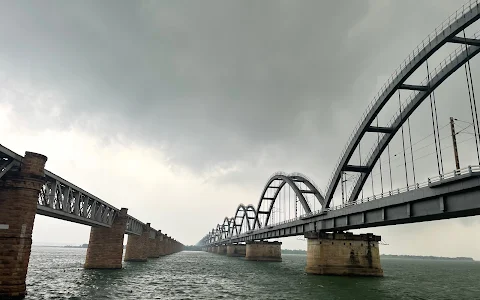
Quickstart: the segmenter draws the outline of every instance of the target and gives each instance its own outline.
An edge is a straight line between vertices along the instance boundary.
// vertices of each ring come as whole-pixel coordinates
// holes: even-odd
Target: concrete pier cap
[[[316,233],[312,232],[304,235],[308,239],[307,246],[307,260],[306,273],[310,274],[327,275],[358,276],[375,276],[379,277],[383,276],[383,272],[380,262],[380,255],[378,243],[382,238],[371,233],[356,235],[350,232]]]

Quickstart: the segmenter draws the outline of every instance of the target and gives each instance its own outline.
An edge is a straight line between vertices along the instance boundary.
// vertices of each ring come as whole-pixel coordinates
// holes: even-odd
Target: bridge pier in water
[[[10,171],[0,179],[0,274],[0,298],[15,299],[15,298],[22,299],[26,294],[26,277],[31,250],[33,225],[37,208],[37,203],[40,191],[45,180],[44,169],[47,157],[40,154],[30,152],[26,152],[24,157],[18,170]]]
[[[246,255],[246,244],[230,244],[228,245],[227,246],[227,256],[232,257],[245,257]]]
[[[127,212],[127,208],[122,208],[119,212],[110,228],[100,227],[91,227],[90,237],[85,261],[84,268],[89,269],[122,269],[122,263],[123,247],[124,235],[128,219]]]
[[[371,234],[365,234],[355,235],[351,233],[309,233],[304,236],[308,239],[307,252],[307,260],[306,273],[310,274],[327,275],[360,276],[383,276],[383,271],[381,267],[378,243],[382,237]]]
[[[165,247],[164,236],[161,232],[161,230],[160,229],[157,233],[156,242],[156,257],[164,256],[165,254]]]
[[[158,231],[151,230],[149,234],[148,245],[147,244],[148,252],[147,257],[150,258],[158,258],[160,257],[158,249],[158,239],[159,241]]]
[[[218,254],[223,255],[227,255],[227,245],[225,244],[221,244],[223,245],[219,245],[218,248]]]
[[[137,236],[137,235],[129,234],[126,248],[124,261],[141,262],[146,262],[148,257],[149,252],[150,228],[150,223],[147,223],[144,227],[141,235]]]
[[[253,261],[265,261],[280,262],[282,261],[281,252],[281,242],[256,241],[250,241],[246,243],[246,252],[245,259]]]

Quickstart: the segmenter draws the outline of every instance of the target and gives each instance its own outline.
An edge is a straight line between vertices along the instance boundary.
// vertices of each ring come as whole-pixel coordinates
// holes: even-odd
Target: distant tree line
[[[191,245],[186,245],[185,247],[184,245],[184,250],[189,251],[202,251],[202,247],[201,246]]]
[[[305,254],[306,256],[306,250],[302,250],[298,249],[294,250],[287,249],[283,249],[281,250],[282,254]]]
[[[397,255],[381,254],[380,256],[383,258],[392,258],[411,259],[422,259],[441,260],[446,260],[465,261],[474,261],[474,259],[470,257],[448,257],[428,256],[408,255]]]

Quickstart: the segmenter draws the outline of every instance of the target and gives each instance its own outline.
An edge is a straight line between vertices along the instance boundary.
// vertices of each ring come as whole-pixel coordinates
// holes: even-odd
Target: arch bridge
[[[323,193],[311,179],[300,173],[275,173],[267,180],[256,205],[239,205],[232,217],[227,217],[198,242],[206,248],[243,243],[256,243],[270,239],[301,235],[314,240],[335,239],[335,235],[347,230],[436,220],[476,215],[480,214],[480,179],[479,133],[474,84],[471,72],[471,61],[480,51],[479,33],[465,34],[480,17],[479,1],[472,0],[461,7],[422,41],[394,72],[367,107],[347,141]],[[436,90],[458,71],[460,75],[465,71],[472,120],[467,127],[473,128],[478,160],[464,168],[460,168],[457,157],[455,169],[444,171],[441,140],[441,130],[438,119]],[[429,103],[430,113],[423,118],[431,119],[433,132],[429,135],[434,141],[438,174],[417,182],[413,146],[411,138],[410,121],[413,113],[418,110],[422,103]],[[393,188],[390,147],[394,138],[403,141],[402,149],[405,168],[406,183],[404,187]],[[427,64],[451,47],[455,48],[434,69]],[[457,137],[460,132],[455,131],[453,117],[450,121],[454,151],[457,156]],[[374,194],[374,176],[381,179],[381,194]],[[371,195],[363,196],[369,188],[366,184],[369,177],[372,181]],[[415,80],[422,71],[425,66],[427,76],[421,81]],[[388,182],[388,168],[390,172],[390,188],[384,191],[384,181]],[[373,234],[359,239],[377,241]],[[405,142],[406,130],[410,136],[410,141]],[[317,243],[312,249],[324,247]],[[407,160],[407,151],[411,153],[411,159]],[[378,122],[386,116],[388,121]],[[373,171],[380,169],[380,176]],[[388,166],[384,160],[388,155]],[[312,273],[321,271],[311,269]]]

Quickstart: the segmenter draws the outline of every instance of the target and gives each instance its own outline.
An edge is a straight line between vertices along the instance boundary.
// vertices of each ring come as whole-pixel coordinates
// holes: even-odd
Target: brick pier
[[[22,299],[26,294],[26,287],[25,283],[31,249],[32,238],[32,233],[39,194],[44,182],[44,167],[47,160],[46,156],[30,152],[26,152],[21,164],[19,170],[11,170],[0,179],[0,299]]]

